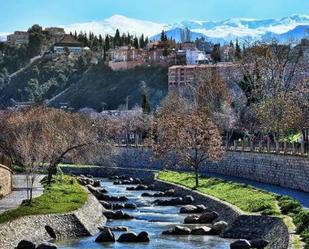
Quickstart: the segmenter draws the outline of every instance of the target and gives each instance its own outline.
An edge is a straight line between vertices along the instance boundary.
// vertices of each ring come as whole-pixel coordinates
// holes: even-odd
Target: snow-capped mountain
[[[66,32],[72,32],[76,31],[79,33],[80,31],[85,32],[92,32],[97,35],[104,35],[108,34],[113,36],[118,28],[121,33],[125,33],[129,32],[131,34],[135,35],[139,35],[143,34],[149,37],[153,36],[159,33],[163,30],[166,29],[166,25],[149,21],[140,20],[126,17],[119,15],[115,15],[111,17],[102,21],[95,21],[83,23],[77,23],[69,25],[63,26]]]
[[[187,28],[191,29],[191,36],[193,40],[202,36],[209,41],[224,43],[236,39],[249,41],[278,39],[281,42],[286,42],[292,40],[298,40],[309,35],[309,15],[294,15],[289,17],[285,17],[281,19],[263,19],[263,20],[243,18],[232,18],[221,21],[201,21],[189,20],[178,23],[168,24],[142,20],[127,17],[120,15],[115,15],[102,21],[93,21],[82,23],[76,23],[62,26],[66,32],[92,32],[97,35],[114,35],[118,28],[121,33],[130,33],[138,36],[142,34],[149,37],[153,40],[160,38],[160,34],[163,29],[167,32],[167,36],[180,42],[180,34],[182,29]],[[0,40],[6,40],[6,34],[0,32]]]
[[[0,32],[0,42],[6,41],[7,37],[7,36],[9,33],[4,32]]]
[[[129,32],[133,34],[139,35],[143,34],[153,39],[159,39],[161,30],[165,30],[168,36],[178,41],[180,40],[180,33],[181,29],[188,28],[191,30],[192,39],[203,37],[214,42],[228,42],[235,39],[252,41],[256,40],[277,38],[281,41],[284,42],[287,37],[294,37],[294,32],[297,39],[302,38],[305,34],[308,27],[309,31],[309,15],[294,15],[290,17],[286,17],[281,19],[266,19],[262,20],[243,18],[232,18],[221,21],[196,21],[190,20],[179,23],[169,24],[158,23],[154,22],[135,19],[119,15],[115,15],[102,21],[96,21],[84,23],[78,23],[64,26],[66,31],[90,32],[103,35],[108,34],[113,35],[118,27],[121,33]],[[296,28],[302,26],[302,32]]]

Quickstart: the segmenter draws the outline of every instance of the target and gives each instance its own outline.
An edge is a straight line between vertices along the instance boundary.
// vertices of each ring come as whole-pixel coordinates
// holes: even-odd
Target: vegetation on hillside
[[[52,185],[50,186],[43,182],[44,186],[44,193],[40,197],[34,198],[30,205],[26,200],[21,206],[16,209],[11,210],[0,214],[0,223],[12,220],[21,217],[30,215],[51,214],[60,214],[70,212],[78,209],[82,207],[86,201],[88,195],[86,191],[81,187],[73,177],[62,175],[58,175],[53,177]]]
[[[100,112],[103,109],[116,109],[120,106],[126,104],[126,100],[128,97],[128,106],[131,108],[137,105],[141,106],[143,102],[142,97],[146,90],[147,93],[149,108],[153,110],[158,106],[160,102],[165,96],[167,92],[167,68],[161,67],[141,67],[126,71],[113,71],[107,67],[99,63],[98,65],[94,65],[84,74],[82,78],[77,84],[73,84],[66,92],[54,100],[51,104],[57,107],[62,102],[68,102],[73,108],[78,109],[85,107],[93,108]]]

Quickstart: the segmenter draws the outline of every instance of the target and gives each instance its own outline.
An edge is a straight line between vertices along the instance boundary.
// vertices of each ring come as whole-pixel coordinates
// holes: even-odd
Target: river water
[[[135,210],[124,210],[124,212],[131,214],[136,218],[132,220],[109,220],[106,225],[111,227],[116,226],[124,226],[128,227],[130,231],[137,233],[144,231],[148,232],[150,239],[150,243],[105,243],[101,244],[94,241],[97,236],[88,237],[72,240],[63,241],[56,243],[59,249],[99,249],[104,248],[127,249],[133,248],[136,249],[142,248],[149,249],[168,249],[172,248],[183,249],[189,249],[193,248],[202,249],[228,249],[231,242],[231,240],[224,239],[217,236],[173,236],[161,235],[162,231],[167,230],[176,225],[182,225],[185,215],[179,214],[179,207],[169,206],[165,207],[155,206],[152,203],[155,198],[147,197],[141,197],[141,194],[145,192],[154,193],[151,191],[127,191],[126,189],[127,185],[115,185],[109,180],[102,178],[101,185],[108,190],[108,195],[119,196],[125,196],[129,198],[129,203],[134,203],[139,207]],[[122,232],[115,232],[116,240]]]

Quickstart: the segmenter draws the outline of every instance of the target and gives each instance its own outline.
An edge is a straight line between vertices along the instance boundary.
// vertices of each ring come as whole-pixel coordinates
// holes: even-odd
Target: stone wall
[[[11,193],[12,187],[12,172],[9,168],[5,166],[0,164],[0,199],[5,196]]]
[[[102,213],[103,213],[103,207],[92,194],[88,194],[88,199],[84,206],[78,210],[74,212],[66,214],[61,214],[39,215],[23,217],[6,223],[0,224],[0,248],[11,249],[15,248],[19,241],[23,239],[29,240],[40,244],[43,241],[47,241],[51,239],[45,229],[45,225],[52,227],[58,239],[76,238],[82,236],[87,236],[96,234],[98,231],[97,227],[105,224],[106,220]]]
[[[283,156],[272,154],[266,154],[242,152],[228,152],[224,159],[220,162],[211,164],[206,168],[210,172],[217,173],[245,178],[261,182],[268,183],[299,190],[309,192],[309,158],[305,157],[289,156]]]
[[[208,163],[207,166],[201,168],[201,173],[205,173],[209,172],[245,178],[257,181],[281,186],[304,191],[309,193],[309,157],[292,156],[261,153],[241,152],[227,152],[223,160],[216,163]],[[152,163],[150,159],[151,157],[151,152],[146,150],[139,150],[133,148],[129,149],[120,149],[116,159],[117,166],[131,168],[142,168],[161,169],[165,167],[161,162]],[[187,170],[187,167],[179,167],[180,170]]]

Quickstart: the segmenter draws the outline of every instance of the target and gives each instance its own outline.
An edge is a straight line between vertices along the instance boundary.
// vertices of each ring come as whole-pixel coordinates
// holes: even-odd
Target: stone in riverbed
[[[129,228],[124,226],[115,226],[117,227],[112,227],[110,228],[112,232],[113,231],[122,231],[126,232],[129,231]]]
[[[125,203],[124,206],[124,208],[129,209],[136,209],[137,207],[137,205],[133,203]]]
[[[187,224],[195,224],[199,223],[199,215],[191,215],[187,216],[184,220],[184,223]]]
[[[230,249],[247,249],[251,248],[251,245],[249,241],[245,240],[238,240],[230,244]]]
[[[112,209],[112,204],[108,202],[104,201],[100,201],[100,202],[105,209]]]
[[[189,228],[181,226],[175,226],[175,227],[170,229],[166,231],[163,231],[162,234],[165,235],[188,235],[192,232],[191,231]]]
[[[117,241],[123,243],[133,243],[138,241],[137,236],[135,233],[125,233],[121,234]]]
[[[194,235],[210,235],[211,230],[212,229],[206,226],[201,226],[203,227],[200,227],[192,229],[191,234]]]
[[[198,220],[198,223],[210,223],[212,222],[219,217],[219,214],[217,212],[213,212],[213,211],[211,212],[205,212],[201,214]]]
[[[45,227],[46,232],[48,233],[51,238],[56,239],[57,238],[56,234],[54,230],[51,226],[47,225]]]
[[[219,235],[227,228],[228,224],[227,222],[221,221],[217,221],[219,222],[215,222],[212,226],[212,229],[211,229],[214,234]]]
[[[269,243],[269,241],[262,239],[254,239],[256,240],[252,240],[250,241],[251,247],[251,248],[262,249],[266,247]]]
[[[115,237],[112,231],[108,228],[104,228],[96,239],[95,242],[103,243],[106,242],[115,242]]]
[[[183,203],[186,204],[190,204],[194,202],[194,198],[190,195],[186,195],[188,196],[183,197]]]
[[[180,208],[180,213],[187,213],[189,214],[196,213],[194,214],[206,212],[208,209],[203,205],[196,205],[198,206],[192,205],[186,205]]]
[[[17,249],[35,249],[36,245],[35,247],[35,244],[30,241],[24,240],[23,240],[19,242],[16,248]]]
[[[41,244],[35,249],[57,249],[58,247],[54,244],[47,242],[45,242]]]
[[[149,242],[150,240],[147,232],[143,231],[141,232],[137,235],[137,238],[138,242]]]
[[[196,213],[197,209],[197,207],[193,205],[187,205],[180,208],[180,213],[186,214],[187,213]]]

